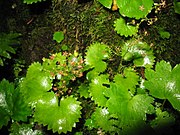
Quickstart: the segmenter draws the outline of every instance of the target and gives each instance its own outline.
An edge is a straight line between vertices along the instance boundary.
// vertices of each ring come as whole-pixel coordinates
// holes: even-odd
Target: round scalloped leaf
[[[122,51],[121,55],[125,61],[129,61],[133,60],[133,62],[135,66],[152,67],[153,63],[154,65],[154,60],[155,58],[153,52],[148,44],[145,42],[140,41],[136,39],[132,39],[130,40],[125,43],[124,44],[122,48]]]
[[[127,24],[123,18],[119,18],[121,19],[117,19],[114,23],[115,30],[118,31],[116,32],[122,36],[128,37],[129,36],[135,35],[138,31],[138,27],[136,26],[131,25]]]
[[[53,40],[54,40],[59,43],[64,39],[64,35],[62,31],[57,31],[59,32],[55,32],[53,36]]]
[[[135,93],[136,85],[138,85],[139,77],[135,71],[133,70],[135,69],[130,68],[126,68],[123,73],[123,75],[119,74],[117,74],[114,78],[115,82],[121,86],[123,90],[124,89],[126,88],[130,90],[133,95]]]
[[[93,114],[92,117],[94,120],[96,125],[103,129],[104,131],[111,132],[111,133],[116,131],[119,130],[118,125],[119,127],[119,122],[120,122],[117,118],[117,116],[110,114],[107,108],[96,108],[96,110]]]
[[[24,0],[24,3],[29,4],[38,3],[36,2],[46,1],[44,0]]]
[[[108,58],[109,56],[110,50],[107,45],[99,43],[93,43],[95,44],[91,44],[89,48],[88,47],[87,52],[85,58],[85,64],[89,66],[91,67],[89,68],[94,68],[94,70],[98,72],[102,72],[106,69],[107,65],[106,62],[102,61]]]
[[[109,84],[108,75],[101,75],[96,77],[95,77],[90,84],[89,90],[91,97],[92,95],[92,100],[94,100],[97,105],[98,103],[98,106],[105,106],[106,104],[107,99],[106,99],[104,94],[105,92],[108,88],[106,86],[102,86],[105,84]]]
[[[154,2],[152,1],[154,0],[117,0],[117,4],[120,10],[119,11],[121,15],[126,16],[131,18],[135,18],[138,19],[146,17],[147,15],[151,10]]]
[[[27,99],[27,102],[31,104],[36,102],[41,96],[52,88],[52,80],[50,78],[49,73],[44,72],[40,63],[33,63],[28,69],[27,75],[26,78],[22,80],[21,84],[21,88],[20,89],[23,94]]]
[[[126,89],[122,89],[119,85],[114,83],[115,84],[111,84],[110,89],[106,96],[110,98],[108,99],[107,103],[107,106],[109,110],[110,113],[113,113],[118,115],[118,118],[120,118],[121,122],[120,126],[124,128],[122,129],[125,130],[128,128],[133,128],[134,130],[137,125],[137,127],[141,127],[140,125],[146,122],[146,113],[151,114],[154,112],[154,108],[151,103],[153,103],[153,98],[147,95],[143,94],[141,94],[131,97],[129,93]],[[136,129],[138,130],[140,129]]]
[[[157,98],[164,99],[168,99],[172,105],[175,109],[180,110],[180,73],[180,65],[176,65],[173,70],[169,62],[162,61],[156,64],[156,66],[155,71],[151,69],[145,69],[145,76],[147,80],[144,83],[145,88],[149,90],[151,95]]]
[[[41,72],[43,69],[42,65],[40,64],[42,63],[36,62],[32,63],[28,68],[28,71],[27,72],[26,77],[30,78],[38,75],[36,74],[40,74],[38,73]]]
[[[43,135],[42,131],[38,130],[34,130],[32,129],[32,125],[28,124],[21,124],[21,125],[18,123],[14,122],[11,126],[10,131],[11,131],[10,135]]]
[[[107,8],[109,8],[110,9],[112,4],[112,0],[98,0],[101,4]]]
[[[58,106],[58,101],[55,96],[54,93],[47,93],[40,99],[39,100],[35,109],[34,117],[36,121],[45,126],[48,125],[48,129],[52,129],[54,133],[55,132],[62,133],[67,133],[67,131],[71,131],[73,126],[74,127],[76,126],[76,122],[78,122],[80,117],[81,117],[81,111],[80,111],[82,107],[80,106],[80,102],[71,96],[66,98],[62,97],[61,101],[60,102],[60,106]]]
[[[0,117],[1,115],[0,124],[0,129],[3,125],[7,125],[7,124],[10,119],[10,118],[14,120],[21,121],[25,121],[27,120],[27,116],[29,116],[31,115],[31,111],[26,102],[25,104],[25,100],[24,98],[19,91],[19,89],[15,89],[13,83],[10,83],[5,79],[0,82]]]

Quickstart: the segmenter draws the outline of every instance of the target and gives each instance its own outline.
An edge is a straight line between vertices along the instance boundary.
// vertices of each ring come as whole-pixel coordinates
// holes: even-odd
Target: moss
[[[52,13],[54,28],[57,31],[62,30],[60,31],[64,31],[65,36],[65,40],[61,43],[68,45],[72,50],[77,49],[83,52],[85,48],[94,42],[101,42],[105,43],[109,45],[119,45],[122,39],[114,30],[113,23],[114,25],[114,21],[118,16],[119,18],[119,13],[117,12],[113,12],[105,8],[96,1],[92,2],[88,2],[84,4],[78,4],[78,2],[74,1],[74,3],[69,1],[63,2],[65,1],[54,1],[53,6],[53,15]]]
[[[145,41],[152,45],[152,47],[154,50],[156,57],[156,61],[164,60],[168,61],[174,66],[179,63],[180,63],[180,47],[178,47],[180,43],[180,36],[179,38],[180,32],[180,21],[178,18],[178,16],[174,11],[173,7],[168,7],[164,9],[157,15],[158,20],[151,26],[148,26],[145,28],[149,35],[145,36],[141,33],[142,36]],[[162,38],[158,32],[158,29],[161,28],[170,33],[170,38],[166,39],[167,38]]]

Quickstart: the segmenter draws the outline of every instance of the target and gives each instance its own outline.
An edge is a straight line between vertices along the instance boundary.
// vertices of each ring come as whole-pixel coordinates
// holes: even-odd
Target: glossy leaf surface
[[[81,117],[81,109],[80,102],[76,101],[76,99],[71,96],[66,98],[62,97],[61,101],[60,102],[60,106],[58,106],[58,101],[56,97],[53,92],[49,92],[41,96],[43,97],[39,99],[37,103],[37,107],[35,109],[34,117],[36,121],[44,125],[44,126],[48,125],[48,129],[52,129],[54,133],[55,132],[62,133],[67,133],[67,131],[71,131],[72,129],[72,127],[76,127],[76,122],[78,122],[80,117]]]
[[[123,18],[119,18],[121,19],[117,19],[114,24],[115,29],[119,35],[120,34],[122,36],[128,37],[129,36],[135,35],[138,31],[138,30],[137,26],[135,26],[127,24]]]
[[[175,109],[180,110],[180,73],[180,65],[176,65],[172,70],[170,63],[164,61],[160,61],[162,62],[157,63],[155,69],[155,71],[151,69],[146,69],[145,72],[145,76],[147,79],[144,84],[145,88],[149,90],[151,95],[157,98],[164,99],[168,99],[169,101]]]

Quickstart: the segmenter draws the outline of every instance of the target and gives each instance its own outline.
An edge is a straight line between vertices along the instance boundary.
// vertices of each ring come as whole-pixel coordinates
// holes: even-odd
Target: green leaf
[[[42,131],[38,130],[34,130],[32,129],[32,125],[28,124],[20,124],[22,125],[19,124],[14,122],[11,126],[10,131],[11,132],[10,135],[43,135]]]
[[[53,36],[53,40],[54,40],[59,43],[64,39],[64,35],[62,31],[58,31],[60,32],[55,32]]]
[[[126,102],[131,99],[131,94],[129,93],[127,87],[126,89],[122,89],[122,86],[118,84],[114,83],[113,82],[110,86],[110,90],[106,91],[105,94],[106,97],[110,97],[109,98],[107,102],[107,105],[110,112],[113,113],[117,114],[119,111],[120,105],[122,102],[123,101],[125,102],[126,100]]]
[[[152,67],[153,63],[154,65],[154,60],[155,58],[153,52],[150,47],[146,42],[143,42],[139,40],[135,39],[132,39],[124,43],[123,48],[122,46],[122,51],[121,56],[122,56],[124,60],[129,61],[133,60],[134,65],[139,67],[140,66],[147,67],[145,68],[150,67]]]
[[[138,30],[137,26],[133,26],[133,25],[126,24],[125,20],[122,18],[118,19],[114,22],[114,24],[115,30],[118,31],[116,32],[122,36],[128,37],[129,36],[135,35],[138,31]]]
[[[105,86],[102,86],[106,84],[106,85],[109,84],[108,75],[99,75],[101,76],[93,77],[95,78],[91,80],[93,81],[90,83],[89,91],[91,96],[92,96],[92,100],[94,100],[97,105],[98,103],[98,106],[105,106],[106,104],[107,99],[106,99],[104,94],[106,90],[107,90],[109,89]]]
[[[120,10],[119,11],[121,15],[126,16],[131,18],[135,18],[138,19],[146,17],[147,15],[151,10],[154,2],[152,1],[154,0],[117,0],[117,4]]]
[[[89,89],[87,85],[83,83],[83,84],[80,85],[78,91],[79,94],[80,92],[80,97],[83,97],[88,98],[89,96],[89,94],[88,89]]]
[[[110,50],[107,45],[98,43],[93,43],[95,44],[91,44],[89,48],[88,47],[87,52],[85,58],[85,64],[89,66],[91,67],[89,68],[95,68],[93,69],[97,72],[102,72],[106,69],[107,65],[106,62],[102,61],[105,60],[109,57]]]
[[[19,91],[19,90],[17,87],[15,90],[13,83],[9,83],[7,80],[3,79],[0,83],[0,115],[1,119],[0,120],[0,129],[3,125],[7,125],[10,118],[14,120],[21,121],[25,121],[27,120],[27,116],[29,116],[31,115],[31,111],[27,103],[26,105],[25,100],[24,98]]]
[[[158,31],[159,35],[160,33],[161,38],[166,39],[164,38],[169,39],[170,37],[170,33],[161,28],[159,28]]]
[[[122,88],[123,89],[129,89],[133,95],[135,92],[136,85],[138,85],[139,77],[136,73],[132,68],[126,68],[123,73],[123,75],[119,74],[117,74],[114,78],[114,79],[117,85],[118,83]]]
[[[145,72],[145,77],[148,79],[144,83],[145,88],[149,90],[151,95],[157,98],[164,99],[168,99],[172,105],[175,109],[180,110],[180,76],[180,65],[176,65],[173,70],[170,64],[164,61],[162,61],[156,64],[156,66],[155,71],[151,69],[146,69]]]
[[[20,89],[23,94],[26,98],[26,101],[34,107],[34,106],[37,101],[41,96],[52,88],[52,80],[50,78],[50,74],[46,72],[44,72],[42,67],[40,63],[33,63],[28,69],[28,71],[25,79],[23,79],[21,83],[21,87]]]
[[[92,118],[93,116],[93,114],[91,118],[92,119],[87,119],[85,123],[85,127],[86,125],[90,131],[91,130],[94,128],[98,128],[97,124],[95,122],[94,118]]]
[[[131,96],[127,89],[122,89],[123,87],[118,84],[114,83],[110,85],[110,89],[106,95],[109,98],[107,102],[107,106],[110,113],[115,114],[117,115],[120,120],[120,125],[124,131],[122,132],[127,132],[129,128],[130,129],[137,130],[137,132],[139,131],[141,126],[144,125],[144,126],[146,125],[145,122],[147,118],[146,119],[146,114],[151,114],[154,112],[154,108],[151,103],[153,103],[153,98],[147,95],[143,94],[139,94],[135,96]]]
[[[13,93],[12,99],[13,105],[12,111],[13,113],[11,117],[13,120],[22,121],[27,121],[27,116],[30,116],[32,112],[31,111],[31,110],[28,105],[25,101],[26,100],[24,96],[20,93],[19,87],[15,89]]]
[[[97,126],[103,129],[103,131],[109,132],[113,133],[111,132],[115,132],[119,130],[118,125],[119,127],[119,119],[118,121],[117,116],[110,114],[107,108],[96,108],[96,111],[92,114],[92,118]]]
[[[170,114],[166,111],[162,111],[160,108],[156,108],[156,117],[152,122],[151,120],[151,125],[156,132],[156,133],[161,134],[166,134],[169,130],[168,131],[163,129],[167,128],[165,129],[170,129],[172,125],[173,126],[175,123],[175,118]]]
[[[175,13],[180,14],[180,2],[177,2],[177,0],[174,0],[173,4],[174,6]]]
[[[1,58],[2,57],[4,57],[6,60],[6,58],[11,59],[10,53],[11,53],[15,54],[16,53],[14,48],[11,46],[14,44],[19,44],[19,42],[17,38],[22,34],[16,33],[11,33],[7,34],[3,33],[0,33],[0,61],[0,65],[4,66],[3,65],[3,60],[5,60]]]
[[[61,101],[60,102],[60,106],[58,106],[58,101],[56,97],[53,92],[49,92],[45,94],[44,94],[40,100],[39,98],[37,105],[35,109],[34,117],[37,122],[44,125],[44,126],[48,125],[48,129],[52,129],[54,133],[55,132],[62,133],[67,133],[67,131],[71,131],[73,126],[74,127],[76,126],[76,122],[78,122],[80,117],[81,117],[81,111],[80,111],[82,107],[80,106],[80,102],[76,101],[76,99],[71,96],[66,98],[62,97]]]
[[[37,3],[38,2],[45,1],[47,0],[24,0],[24,3],[29,4]]]
[[[112,4],[112,0],[98,0],[101,4],[107,8],[109,8],[110,9]]]

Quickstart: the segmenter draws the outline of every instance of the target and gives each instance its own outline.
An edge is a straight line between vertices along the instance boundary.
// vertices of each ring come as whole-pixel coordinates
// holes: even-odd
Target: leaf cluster
[[[2,66],[4,65],[3,61],[6,59],[11,59],[10,53],[11,55],[11,53],[14,54],[17,52],[15,50],[12,46],[12,45],[16,45],[20,43],[19,42],[17,38],[22,34],[16,33],[10,33],[8,34],[4,33],[0,33],[0,65]]]
[[[28,105],[25,101],[25,100],[24,96],[20,93],[19,87],[15,88],[15,87],[13,83],[9,83],[7,80],[3,79],[0,83],[0,128],[2,128],[2,126],[6,126],[11,119],[14,121],[22,121],[26,122],[27,120],[27,116],[30,116],[31,114],[31,110],[28,106]]]
[[[101,72],[96,70],[96,66],[98,63],[102,65],[101,62],[105,62],[109,58],[103,59],[93,59],[97,56],[93,56],[92,59],[93,61],[98,60],[93,64],[92,62],[90,67],[95,67],[86,76],[89,81],[89,85],[86,90],[84,86],[84,91],[88,91],[90,99],[94,101],[97,106],[94,112],[91,117],[87,120],[85,125],[89,127],[89,129],[100,128],[104,131],[108,133],[128,134],[141,134],[142,130],[155,129],[150,131],[158,133],[160,128],[155,125],[161,125],[161,120],[157,120],[162,118],[158,115],[161,115],[159,111],[163,112],[162,115],[164,115],[165,122],[167,119],[167,124],[172,125],[174,122],[174,117],[166,111],[164,112],[161,110],[163,108],[163,104],[161,104],[161,109],[158,107],[156,107],[157,101],[154,99],[168,99],[172,105],[174,109],[179,110],[180,103],[179,98],[180,87],[178,83],[180,74],[179,65],[178,65],[172,69],[169,63],[162,61],[156,64],[155,72],[152,68],[153,62],[148,66],[142,64],[137,65],[135,61],[134,63],[136,66],[145,67],[145,76],[147,80],[143,81],[143,83],[138,83],[142,80],[138,74],[133,67],[125,68],[122,72],[115,75],[113,81],[110,81],[109,76],[106,72],[102,72],[105,70],[103,67]],[[154,61],[154,57],[148,45],[142,42],[138,42],[132,45],[132,40],[128,41],[130,42],[125,43],[122,52],[121,56],[123,57],[129,53],[129,52],[133,54],[129,58],[135,60],[139,59],[140,64],[145,60],[139,58],[143,57],[147,57],[151,56],[153,58],[152,61]],[[96,43],[91,45],[87,51],[86,59],[91,60],[91,57],[87,57],[91,52],[92,47],[95,53],[100,47],[101,51],[93,54],[99,56],[99,58],[103,58],[104,54],[105,54],[111,51],[105,48],[109,46],[102,44]],[[148,119],[147,115],[157,115],[157,118],[153,120],[151,124],[147,123]],[[89,78],[90,74],[92,74],[90,80]],[[86,65],[90,65],[87,61]],[[104,47],[103,51],[101,47],[100,46]],[[81,93],[86,93],[81,90]],[[141,52],[145,54],[139,53]]]

